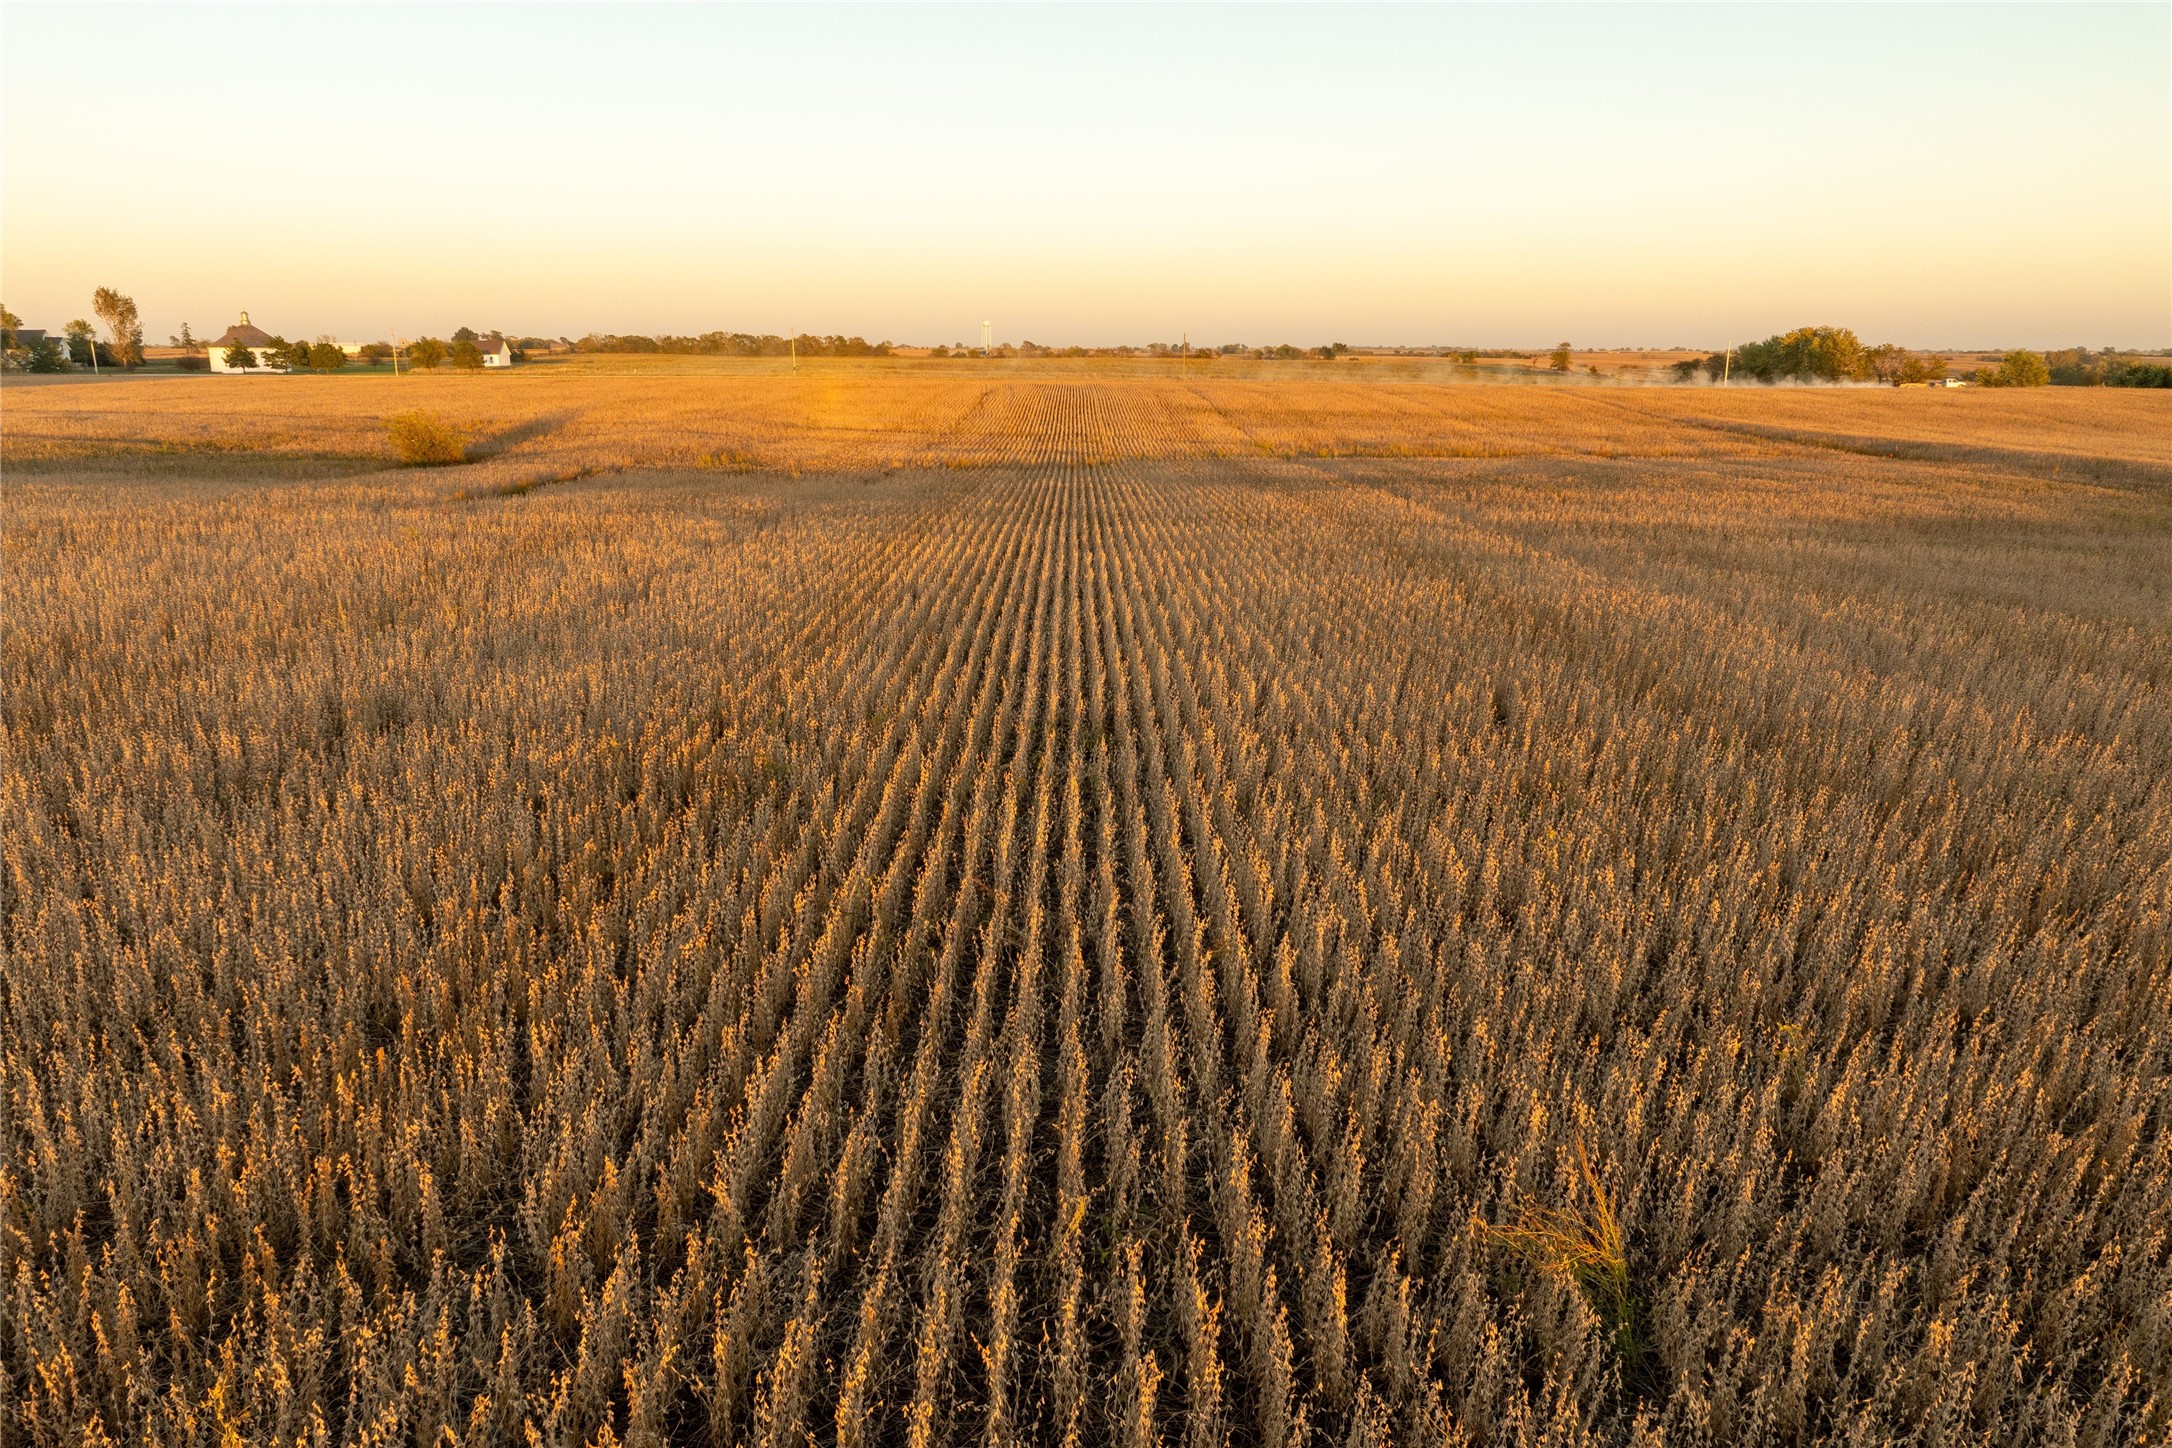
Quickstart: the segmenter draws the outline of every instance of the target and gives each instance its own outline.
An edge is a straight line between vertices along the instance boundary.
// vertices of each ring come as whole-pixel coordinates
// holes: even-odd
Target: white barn
[[[512,350],[508,341],[502,338],[486,338],[478,340],[475,344],[482,355],[483,365],[487,368],[506,368],[512,365]]]
[[[231,367],[226,362],[226,352],[235,345],[246,347],[257,356],[258,366],[252,370],[282,372],[288,370],[265,356],[263,349],[272,342],[271,336],[250,323],[248,313],[243,311],[237,323],[229,327],[223,335],[208,345],[209,364],[211,372],[242,376],[242,369]]]

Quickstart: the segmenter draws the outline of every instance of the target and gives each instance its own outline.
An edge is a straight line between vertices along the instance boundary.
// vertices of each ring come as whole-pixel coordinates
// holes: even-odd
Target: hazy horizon
[[[0,288],[29,325],[59,328],[107,284],[136,297],[151,342],[188,325],[213,336],[244,309],[271,330],[357,339],[496,326],[516,335],[810,331],[924,344],[976,341],[984,317],[1002,340],[1085,346],[1156,341],[1510,347],[1717,346],[1815,322],[1918,347],[2172,346],[2172,9],[2112,6],[1131,9],[20,8],[4,11]]]

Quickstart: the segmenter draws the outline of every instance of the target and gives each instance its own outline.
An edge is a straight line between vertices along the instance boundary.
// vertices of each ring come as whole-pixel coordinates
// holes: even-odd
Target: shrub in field
[[[414,410],[394,415],[387,419],[388,435],[401,462],[409,467],[461,463],[466,458],[466,439],[461,433],[435,414],[422,410]]]

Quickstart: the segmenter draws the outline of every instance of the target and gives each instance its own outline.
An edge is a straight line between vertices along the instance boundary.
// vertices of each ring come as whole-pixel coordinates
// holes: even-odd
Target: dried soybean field
[[[2137,1443],[2172,1435],[2172,417],[2158,396],[1442,386],[1325,367],[1266,379],[836,365],[775,374],[195,380],[7,390],[3,731],[5,1432],[22,1444],[1096,1444]],[[419,405],[467,430],[476,462],[432,471],[391,466],[384,417]]]

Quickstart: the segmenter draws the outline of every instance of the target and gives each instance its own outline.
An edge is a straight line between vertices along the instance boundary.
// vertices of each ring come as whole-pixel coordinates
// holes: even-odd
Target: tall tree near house
[[[223,357],[224,364],[229,368],[245,372],[257,368],[258,360],[253,351],[239,342],[227,347]]]
[[[132,298],[107,287],[99,287],[94,293],[94,312],[107,327],[112,338],[111,351],[120,365],[131,368],[141,364],[142,358],[141,329],[138,309]]]
[[[94,326],[87,320],[79,318],[67,323],[64,329],[69,360],[76,365],[89,366],[93,364],[96,346]]]
[[[455,342],[450,353],[450,359],[455,367],[467,370],[479,370],[483,365],[483,355],[473,340],[460,340]]]
[[[478,340],[478,334],[471,328],[462,325],[452,335],[452,339],[455,343],[472,342]]]
[[[407,349],[407,359],[411,366],[425,370],[435,369],[445,360],[446,350],[443,343],[433,338],[423,337],[411,342]]]

